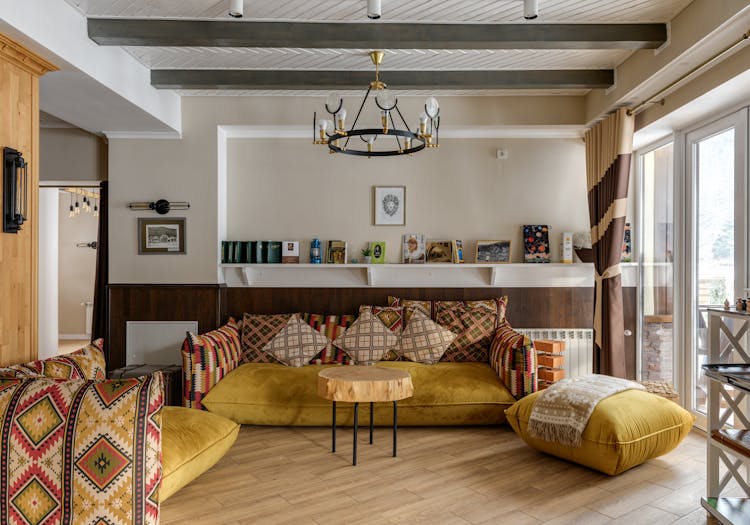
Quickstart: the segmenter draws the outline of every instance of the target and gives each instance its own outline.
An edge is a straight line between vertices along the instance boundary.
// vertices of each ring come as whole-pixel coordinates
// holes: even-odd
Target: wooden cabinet
[[[37,355],[37,309],[38,215],[39,103],[38,77],[57,68],[4,35],[0,34],[0,147],[11,147],[21,152],[29,164],[28,195],[28,220],[19,233],[0,233],[0,298],[3,302],[0,308],[0,366],[35,359]],[[4,191],[0,183],[0,194]]]

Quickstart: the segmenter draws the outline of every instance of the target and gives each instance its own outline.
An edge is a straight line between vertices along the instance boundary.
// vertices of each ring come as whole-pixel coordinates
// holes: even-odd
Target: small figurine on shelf
[[[730,301],[729,303],[728,299],[725,299],[723,307],[724,307],[724,310],[729,310],[730,308]]]
[[[321,241],[315,237],[311,242],[310,253],[310,262],[313,264],[322,264],[321,253]]]

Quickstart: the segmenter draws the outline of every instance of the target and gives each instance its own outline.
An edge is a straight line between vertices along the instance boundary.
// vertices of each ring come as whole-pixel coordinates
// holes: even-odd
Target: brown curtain
[[[594,358],[594,372],[625,378],[626,374],[623,305],[620,268],[627,202],[629,173],[632,153],[634,118],[621,108],[587,131],[585,135],[588,197],[593,254],[596,274],[594,327],[595,335]]]
[[[105,338],[108,315],[107,307],[108,261],[108,182],[104,181],[100,183],[99,217],[95,285],[93,303],[92,334],[92,340],[99,338]],[[105,346],[109,342],[105,340]]]

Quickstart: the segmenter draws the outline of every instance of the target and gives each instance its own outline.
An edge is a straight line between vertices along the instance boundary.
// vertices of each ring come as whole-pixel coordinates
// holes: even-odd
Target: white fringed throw
[[[593,374],[579,377],[564,379],[552,385],[541,393],[533,406],[528,425],[529,436],[574,447],[580,447],[582,434],[594,409],[600,401],[612,395],[628,389],[637,389],[644,390],[643,386],[635,382],[604,375]]]

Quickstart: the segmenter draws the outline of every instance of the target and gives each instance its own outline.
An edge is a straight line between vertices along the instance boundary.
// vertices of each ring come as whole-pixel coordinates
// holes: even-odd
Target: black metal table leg
[[[373,445],[373,423],[374,403],[370,401],[370,427],[369,431],[370,431],[369,437],[370,439],[369,443]]]
[[[396,457],[397,451],[397,402],[394,400],[393,405],[394,410],[393,411],[393,457]]]
[[[358,413],[359,403],[355,401],[354,408],[354,416],[353,439],[353,458],[352,462],[353,466],[356,466],[357,456],[357,441],[358,419]]]
[[[336,449],[336,401],[333,401],[332,404],[332,453],[335,453]]]

